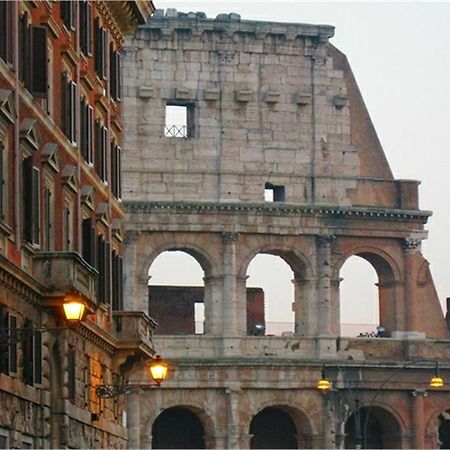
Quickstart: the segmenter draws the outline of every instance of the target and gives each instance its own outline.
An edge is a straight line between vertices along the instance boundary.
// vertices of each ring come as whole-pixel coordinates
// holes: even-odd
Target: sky
[[[356,2],[323,2],[241,1],[229,0],[225,2],[167,1],[154,0],[155,6],[160,9],[175,8],[179,11],[202,11],[213,18],[220,13],[236,12],[245,20],[325,24],[335,25],[335,36],[330,41],[347,55],[353,71],[392,170],[396,179],[413,179],[421,181],[419,193],[421,209],[434,211],[426,227],[430,235],[421,249],[428,260],[441,303],[445,308],[445,298],[450,295],[450,276],[448,265],[450,242],[450,143],[450,40],[448,26],[450,19],[450,3],[414,2]],[[371,268],[364,270],[365,261],[357,261],[343,269],[342,295],[351,299],[344,306],[345,321],[365,322],[369,319],[376,323],[377,315],[373,297],[373,284],[376,278]],[[261,260],[259,269],[261,283],[274,273],[270,260]],[[248,285],[259,285],[260,281],[249,279]],[[282,284],[277,282],[268,287],[269,290]],[[290,297],[287,292],[272,295]],[[369,284],[371,291],[363,290]],[[349,278],[354,279],[349,287]]]

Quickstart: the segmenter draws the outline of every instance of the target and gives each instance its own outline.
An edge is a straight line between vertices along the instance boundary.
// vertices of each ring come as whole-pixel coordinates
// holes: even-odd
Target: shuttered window
[[[70,205],[66,204],[63,211],[63,250],[68,251],[72,250],[72,240],[73,226],[72,209]]]
[[[33,166],[33,162],[30,156],[23,161],[22,174],[23,204],[23,232],[24,240],[33,244],[39,244],[40,224],[40,203],[39,192],[40,176],[39,169]]]
[[[107,140],[108,132],[107,128],[103,126],[98,119],[95,124],[95,158],[94,165],[96,172],[102,181],[107,181]]]
[[[3,142],[0,139],[0,220],[7,222],[7,203],[8,199],[7,192],[7,150]]]
[[[88,1],[84,0],[79,3],[80,19],[80,46],[81,50],[85,56],[92,56],[92,5]]]
[[[112,257],[112,291],[111,295],[112,299],[112,310],[123,310],[123,283],[122,279],[123,273],[123,261],[121,257],[113,250]]]
[[[29,86],[33,95],[40,98],[47,98],[47,41],[47,32],[46,27],[40,26],[32,26],[31,31],[32,46],[31,59],[31,85]]]
[[[82,220],[82,253],[83,259],[93,267],[96,267],[96,252],[95,229],[91,219],[90,218]]]
[[[30,78],[31,74],[30,70],[31,66],[31,39],[29,23],[28,18],[28,13],[24,13],[19,20],[19,78],[26,86],[30,86]]]
[[[62,94],[61,102],[61,128],[63,132],[69,140],[73,143],[75,142],[76,133],[75,124],[75,108],[76,88],[76,84],[68,78],[67,74],[63,72],[61,83],[61,96]]]
[[[121,154],[122,152],[121,147],[116,144],[114,140],[111,143],[111,188],[113,195],[117,198],[121,198]]]
[[[111,295],[111,288],[110,284],[111,278],[111,251],[110,244],[106,242],[103,236],[99,235],[97,238],[97,264],[96,268],[99,273],[97,280],[97,297],[100,302],[105,303],[109,303]]]
[[[108,39],[107,34],[107,30],[101,27],[98,17],[95,21],[94,29],[95,31],[94,39],[95,45],[95,69],[98,76],[102,79],[106,79],[106,65],[107,45]]]
[[[74,401],[76,393],[76,351],[73,346],[69,346],[69,349],[67,355],[67,360],[68,382],[68,396],[69,400]]]
[[[53,194],[50,188],[47,185],[44,190],[44,243],[45,247],[44,247],[46,251],[51,251],[53,242]]]
[[[93,163],[93,134],[93,109],[87,102],[86,98],[84,96],[81,101],[80,110],[80,120],[81,136],[80,149],[81,153],[85,160],[89,163]]]
[[[121,85],[120,62],[120,54],[114,50],[112,44],[110,44],[110,93],[111,97],[115,100],[120,100],[121,96]]]
[[[36,384],[42,384],[42,332],[35,332],[33,336],[33,378],[34,376],[33,383]]]
[[[24,383],[29,385],[33,385],[34,367],[34,343],[32,329],[32,325],[31,321],[27,319],[24,324],[22,331],[23,335],[22,344],[22,376]]]
[[[6,62],[13,65],[13,10],[14,2],[8,1],[1,1],[0,4],[0,57]]]
[[[59,5],[60,3],[60,16],[64,24],[68,30],[75,30],[75,1],[67,0],[60,0]]]

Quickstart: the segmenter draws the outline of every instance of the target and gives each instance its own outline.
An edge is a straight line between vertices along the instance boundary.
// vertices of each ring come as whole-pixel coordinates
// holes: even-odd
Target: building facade
[[[126,309],[148,311],[165,300],[175,304],[173,287],[151,287],[149,296],[149,270],[158,255],[170,250],[183,251],[196,258],[204,273],[204,334],[194,334],[179,312],[193,302],[190,289],[178,294],[180,305],[170,307],[159,317],[162,329],[171,331],[154,338],[155,344],[175,368],[171,377],[160,390],[134,396],[129,414],[133,448],[336,448],[360,446],[374,448],[434,448],[448,445],[450,398],[448,387],[427,388],[427,381],[437,366],[447,376],[449,367],[449,333],[420,244],[426,237],[424,226],[430,213],[418,208],[418,181],[394,179],[345,55],[328,42],[334,33],[333,26],[246,21],[231,12],[210,20],[203,14],[159,11],[125,43],[123,64],[125,148],[123,197],[126,205],[125,286]],[[293,270],[295,290],[295,331],[278,336],[253,335],[247,326],[248,307],[246,285],[248,264],[260,253],[281,256]],[[372,265],[378,274],[380,324],[385,330],[374,337],[347,337],[339,334],[340,268],[351,255],[359,255]],[[330,392],[323,394],[315,388],[322,374],[334,382]],[[177,109],[181,119],[174,121],[169,111]]]
[[[132,361],[151,358],[154,352],[151,341],[152,321],[143,313],[122,312],[122,262],[123,216],[120,169],[122,141],[120,52],[125,35],[144,22],[153,11],[151,2],[138,0],[133,2],[79,1],[22,1],[0,2],[0,392],[0,448],[125,448],[128,440],[123,400],[100,400],[95,394],[95,385],[122,381]],[[67,328],[62,315],[62,301],[73,291],[86,302],[87,316],[78,327]]]

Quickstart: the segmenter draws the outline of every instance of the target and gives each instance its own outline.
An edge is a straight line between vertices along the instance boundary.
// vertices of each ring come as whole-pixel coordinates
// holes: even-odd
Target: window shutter
[[[6,340],[10,338],[9,331],[5,329],[9,327],[9,315],[6,311],[4,307],[0,306],[0,328],[3,328],[0,331],[0,337]],[[9,345],[5,345],[0,348],[0,373],[9,374]]]
[[[70,128],[70,137],[71,142],[76,142],[76,114],[75,110],[76,94],[76,82],[75,84],[72,80],[69,84],[70,100],[69,110],[68,112],[70,119],[69,118]]]
[[[7,213],[6,206],[6,172],[7,168],[5,163],[6,157],[6,150],[4,146],[3,142],[0,141],[0,220],[5,221]]]
[[[34,359],[33,364],[34,374],[33,372],[34,380],[34,384],[42,384],[42,336],[41,332],[37,332],[33,337],[33,341],[34,349],[33,355]]]
[[[52,194],[50,190],[46,187],[44,192],[45,206],[44,212],[45,232],[45,250],[50,251],[51,249],[52,228],[51,211]]]
[[[9,314],[9,322],[8,326],[10,329],[9,333],[13,341],[13,342],[9,347],[9,374],[17,374],[17,344],[16,340],[17,334],[17,317]]]
[[[111,175],[110,179],[111,183],[111,190],[113,195],[117,197],[117,176],[116,178],[117,168],[116,147],[115,143],[112,139],[110,146],[111,164]]]
[[[117,86],[117,100],[120,100],[122,96],[121,81],[121,56],[119,52],[116,52],[115,56],[116,58],[116,76],[117,82],[116,80]]]
[[[107,65],[108,45],[108,33],[107,29],[103,28],[101,28],[102,40],[101,38],[102,47],[102,51],[101,49],[102,55],[102,73],[101,78],[106,79],[107,79],[107,73],[106,69]]]
[[[90,3],[86,2],[86,39],[87,47],[86,45],[87,53],[86,55],[92,56],[92,23],[93,19],[92,6]]]
[[[30,320],[26,320],[23,327],[22,331],[24,334],[24,338],[22,342],[23,375],[23,380],[25,384],[32,385],[33,383],[33,373],[34,375],[33,364],[34,360],[33,353],[33,345],[32,324]]]
[[[110,306],[111,298],[111,247],[109,242],[105,242],[105,302],[109,304]]]
[[[7,34],[7,8],[8,2],[0,2],[0,57],[6,61],[7,49],[7,41],[8,43]]]
[[[122,257],[118,256],[118,272],[117,276],[118,284],[118,290],[117,288],[118,294],[118,307],[119,311],[124,309],[123,304],[123,261]]]
[[[94,38],[95,46],[95,55],[94,53],[95,61],[95,71],[101,79],[103,76],[102,70],[103,68],[103,46],[104,48],[103,39],[103,34],[98,17],[95,20],[95,34]]]
[[[94,114],[92,106],[88,105],[87,108],[87,160],[89,163],[93,163],[93,134],[94,118]]]
[[[102,143],[102,131],[101,126],[99,120],[96,120],[95,125],[95,146],[94,165],[96,173],[100,176],[100,171],[101,157],[102,151],[101,147]]]
[[[31,30],[32,39],[31,66],[31,90],[33,95],[40,98],[47,98],[47,39],[46,28],[42,26],[33,26]]]
[[[80,152],[86,161],[87,159],[87,108],[86,99],[83,97],[80,102],[80,138],[81,142],[80,143]]]
[[[116,61],[114,49],[112,44],[111,42],[109,50],[110,68],[110,94],[113,99],[117,99],[117,94],[116,73]]]
[[[32,221],[33,213],[32,209],[33,187],[32,181],[33,175],[33,162],[31,157],[29,157],[23,161],[22,172],[22,182],[23,204],[23,235],[25,241],[30,242],[32,241]]]
[[[95,231],[92,226],[92,222],[91,219],[84,219],[82,222],[82,255],[86,262],[88,262],[91,266],[95,267],[95,262],[93,248],[93,229]]]
[[[118,281],[117,277],[118,273],[118,264],[117,266],[118,261],[116,252],[113,249],[112,255],[112,259],[111,263],[112,267],[112,290],[111,294],[112,310],[118,310]]]
[[[28,22],[28,14],[24,13],[21,17],[19,23],[19,79],[24,82],[25,85],[28,89],[30,86],[31,62],[30,58],[31,54],[30,29]]]
[[[117,166],[116,170],[117,182],[116,180],[117,186],[117,198],[121,198],[122,186],[122,173],[121,168],[122,150],[120,146],[117,146],[116,157],[117,163],[116,161]]]
[[[86,33],[87,11],[87,4],[86,0],[83,0],[79,2],[79,19],[80,17],[79,24],[80,44],[80,48],[83,53],[83,54],[87,56],[87,38]]]
[[[40,224],[40,200],[39,196],[40,192],[39,188],[40,180],[40,176],[39,169],[33,166],[32,175],[32,202],[31,206],[32,210],[32,243],[39,244]]]
[[[107,150],[107,138],[108,132],[107,128],[103,126],[102,129],[102,152],[101,161],[102,159],[101,166],[101,179],[106,182],[107,180],[107,167],[108,163]]]
[[[72,30],[74,30],[74,16],[75,6],[73,1],[67,0],[61,0],[60,3],[60,15],[63,22],[67,29]]]

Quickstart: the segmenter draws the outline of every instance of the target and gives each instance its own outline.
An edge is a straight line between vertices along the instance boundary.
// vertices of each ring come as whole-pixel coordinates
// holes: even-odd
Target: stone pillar
[[[331,292],[330,296],[331,300],[331,325],[330,323],[331,331],[332,336],[341,336],[340,315],[340,285],[343,279],[339,277],[340,278],[334,278],[330,280],[330,284]]]
[[[424,390],[415,390],[411,392],[412,397],[411,404],[411,413],[412,435],[412,448],[421,449],[425,448],[425,431],[424,408],[424,399],[427,395],[427,392]]]
[[[240,334],[238,328],[238,321],[237,317],[238,313],[237,294],[237,282],[236,278],[237,274],[236,261],[236,250],[235,246],[238,235],[238,233],[227,232],[222,234],[223,246],[223,281],[222,304],[222,336],[237,336]]]
[[[420,240],[413,238],[407,238],[403,240],[404,258],[404,294],[406,317],[406,331],[417,331],[420,318],[420,314],[418,306],[418,301],[416,289],[417,263],[417,254],[420,250]]]
[[[127,417],[128,439],[128,448],[136,449],[137,448],[143,448],[141,443],[140,434],[141,427],[140,418],[140,405],[139,394],[136,392],[128,395],[127,402]]]
[[[331,244],[332,236],[316,236],[317,262],[318,283],[317,292],[318,296],[317,301],[317,332],[318,336],[328,337],[331,336],[331,314],[332,310],[331,303]]]
[[[220,335],[222,331],[222,313],[220,300],[222,296],[221,294],[222,288],[222,277],[210,276],[204,278],[204,305],[205,311],[204,334],[213,335]]]
[[[239,392],[235,391],[231,389],[227,388],[225,392],[227,400],[227,423],[228,427],[227,432],[227,449],[240,449],[239,420]]]
[[[236,300],[237,322],[236,322],[239,335],[247,335],[247,289],[246,284],[248,277],[246,274],[244,277],[236,277]]]
[[[149,277],[146,275],[142,276],[139,271],[142,269],[138,264],[138,253],[140,232],[132,231],[127,231],[125,236],[124,251],[124,259],[125,263],[124,268],[124,309],[127,310],[142,311],[148,314],[149,309],[148,304],[149,299],[148,286]]]

